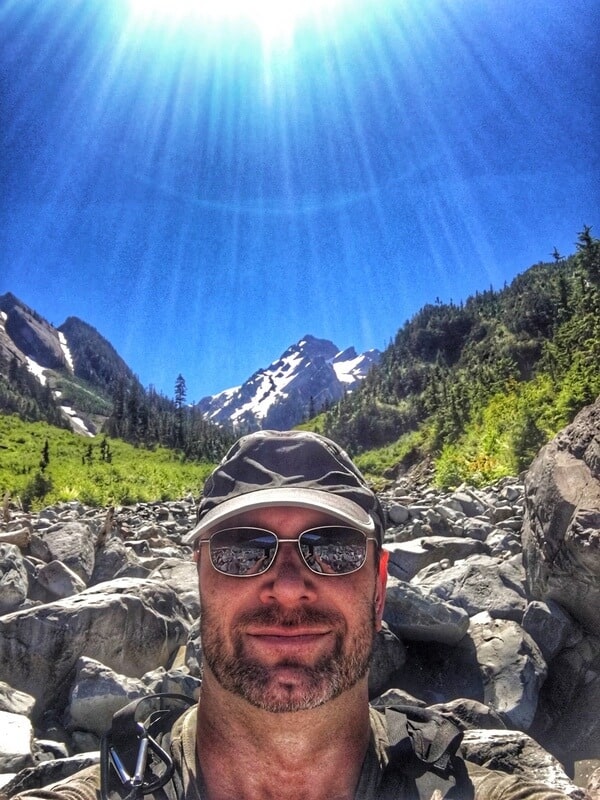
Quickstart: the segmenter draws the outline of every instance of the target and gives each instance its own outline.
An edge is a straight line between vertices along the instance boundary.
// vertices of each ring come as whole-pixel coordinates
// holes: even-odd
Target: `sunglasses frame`
[[[240,578],[250,578],[262,575],[269,571],[275,562],[279,549],[280,543],[297,544],[302,563],[314,574],[323,577],[343,577],[354,573],[363,568],[367,560],[369,541],[379,542],[377,538],[368,536],[364,531],[349,525],[323,525],[310,528],[301,532],[297,538],[292,539],[280,537],[277,533],[265,528],[250,526],[239,526],[239,529],[254,531],[262,533],[267,533],[275,537],[275,551],[269,564],[262,572],[244,574],[224,572],[216,567],[213,559],[212,548],[209,546],[209,555],[212,567],[218,573],[227,577]],[[301,540],[304,534],[316,531],[335,528],[354,531],[362,536],[365,542],[365,556],[360,566],[346,572],[334,572],[330,573],[316,571],[308,564],[302,552],[301,545]],[[225,528],[214,532],[210,537],[203,539],[198,539],[196,543],[198,547],[204,544],[211,544],[213,538],[224,532],[237,529],[233,528]]]

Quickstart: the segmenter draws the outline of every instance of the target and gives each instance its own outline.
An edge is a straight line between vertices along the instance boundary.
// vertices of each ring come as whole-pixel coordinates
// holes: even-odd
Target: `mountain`
[[[330,341],[306,335],[297,343],[292,345],[275,361],[265,368],[260,369],[241,385],[202,399],[196,406],[208,420],[223,426],[231,427],[237,432],[246,432],[262,428],[288,429],[335,403],[358,386],[373,366],[379,362],[380,352],[374,349],[358,355],[353,347],[342,351]]]
[[[16,411],[31,419],[41,419],[65,426],[85,435],[94,435],[112,412],[112,394],[118,381],[136,381],[133,373],[108,342],[93,328],[75,317],[69,317],[62,326],[56,328],[11,293],[0,296],[0,374],[4,379],[2,390],[2,409],[8,411]]]

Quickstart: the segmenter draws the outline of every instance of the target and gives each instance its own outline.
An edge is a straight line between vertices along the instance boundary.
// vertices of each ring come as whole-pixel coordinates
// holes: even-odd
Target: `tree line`
[[[443,446],[458,441],[468,425],[494,395],[545,374],[552,377],[559,414],[568,422],[581,407],[593,401],[600,391],[600,242],[592,236],[589,225],[577,234],[576,253],[565,259],[554,249],[552,262],[537,264],[498,291],[492,288],[475,294],[462,304],[436,302],[425,306],[401,327],[380,360],[357,390],[349,394],[318,419],[318,428],[347,448],[353,455],[394,442],[404,435],[426,426],[430,451],[439,452]],[[531,409],[527,419],[522,420],[522,435],[518,447],[518,462],[526,465],[545,439],[545,433],[535,425],[535,409]]]

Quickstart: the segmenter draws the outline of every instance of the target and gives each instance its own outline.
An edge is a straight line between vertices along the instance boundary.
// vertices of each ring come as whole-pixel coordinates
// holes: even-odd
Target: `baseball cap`
[[[243,512],[270,507],[292,506],[322,511],[377,538],[381,545],[383,539],[384,517],[380,502],[348,455],[333,441],[316,433],[304,431],[280,431],[262,430],[242,437],[232,446],[219,465],[206,480],[198,509],[198,522],[185,538],[186,543],[192,543],[204,532]]]

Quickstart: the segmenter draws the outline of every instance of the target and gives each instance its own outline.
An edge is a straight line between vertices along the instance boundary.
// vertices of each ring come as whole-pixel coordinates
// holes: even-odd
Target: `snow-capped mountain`
[[[307,335],[297,343],[288,348],[276,361],[264,369],[260,369],[241,385],[202,399],[197,406],[207,419],[220,425],[232,426],[239,433],[263,428],[286,429],[293,426],[327,406],[341,399],[346,392],[351,391],[365,378],[371,367],[379,361],[380,352],[374,349],[358,355],[353,347],[341,351],[330,341]]]

